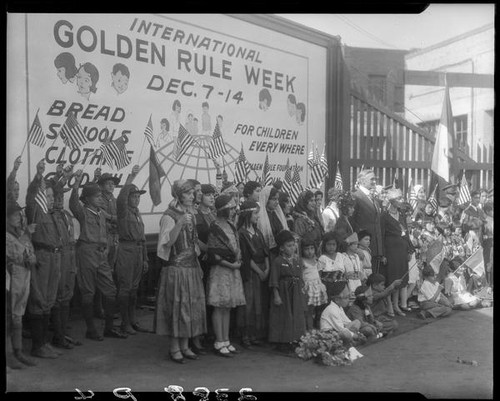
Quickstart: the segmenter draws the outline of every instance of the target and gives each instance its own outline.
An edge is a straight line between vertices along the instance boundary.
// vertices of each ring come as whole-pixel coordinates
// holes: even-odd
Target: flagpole
[[[139,165],[143,150],[145,144],[146,136],[145,137],[144,135],[141,149],[137,163]]]
[[[29,138],[31,129],[31,127],[28,127],[28,134],[27,136],[24,144],[20,155],[19,157],[22,157],[23,154],[28,142],[29,142]],[[35,118],[35,120],[39,112],[40,108],[39,107],[36,113]]]
[[[405,276],[409,274],[410,270],[411,270],[416,266],[418,266],[418,263],[415,263],[414,265],[410,267],[406,273],[401,277],[401,281],[402,280],[406,277]]]

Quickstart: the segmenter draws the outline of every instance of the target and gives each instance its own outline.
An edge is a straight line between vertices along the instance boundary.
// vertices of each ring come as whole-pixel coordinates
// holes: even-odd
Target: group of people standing
[[[471,204],[458,213],[451,198],[440,200],[438,210],[430,209],[423,188],[418,188],[418,200],[414,208],[404,201],[402,191],[394,187],[379,193],[375,174],[370,170],[361,170],[354,191],[329,189],[327,206],[323,208],[323,193],[319,190],[303,190],[293,206],[289,195],[277,184],[262,187],[259,182],[231,183],[218,178],[216,186],[191,179],[175,181],[171,188],[172,200],[160,220],[156,257],[162,262],[157,288],[153,332],[169,337],[169,358],[177,363],[198,359],[210,349],[217,355],[228,358],[266,342],[274,343],[280,351],[291,353],[303,334],[314,328],[338,331],[345,341],[357,342],[365,338],[381,338],[397,329],[396,315],[403,316],[410,311],[412,298],[421,318],[447,316],[453,308],[467,309],[481,304],[473,292],[488,285],[492,288],[493,207],[491,203],[480,204],[480,194],[473,192]],[[82,172],[59,166],[50,181],[44,178],[45,164],[40,162],[26,198],[26,212],[18,205],[19,185],[14,178],[21,162],[18,158],[7,182],[7,307],[11,350],[8,354],[8,366],[33,365],[37,362],[23,353],[21,334],[24,314],[31,332],[32,342],[31,357],[57,358],[61,348],[69,350],[80,343],[65,333],[73,291],[77,287],[86,325],[86,338],[99,342],[105,337],[124,339],[146,329],[139,324],[135,315],[139,282],[149,268],[144,226],[138,206],[143,192],[132,183],[140,168],[134,166],[116,200],[112,194],[118,180],[110,175],[96,172],[94,181],[80,188]],[[461,267],[464,260],[481,246],[488,275],[482,276]],[[94,324],[95,305],[103,302],[105,325],[102,335]],[[70,212],[63,209],[65,185],[72,176],[74,180],[69,201]],[[120,310],[120,327],[113,326],[113,313]],[[78,220],[80,232],[77,240],[72,218]],[[49,340],[48,331],[49,320],[54,326],[54,336]],[[46,210],[39,198],[41,188],[46,195]]]

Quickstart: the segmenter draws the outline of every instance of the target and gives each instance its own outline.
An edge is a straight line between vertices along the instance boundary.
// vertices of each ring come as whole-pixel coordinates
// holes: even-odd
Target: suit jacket
[[[352,195],[355,201],[355,208],[353,216],[350,219],[351,224],[355,232],[358,232],[363,229],[368,231],[372,234],[370,248],[372,253],[372,257],[384,255],[383,239],[381,231],[381,212],[380,205],[375,206],[371,199],[359,189],[356,189]]]

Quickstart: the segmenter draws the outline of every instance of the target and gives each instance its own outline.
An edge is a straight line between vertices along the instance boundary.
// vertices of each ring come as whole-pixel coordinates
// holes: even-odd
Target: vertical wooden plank
[[[410,131],[412,132],[411,141],[411,154],[410,159],[411,161],[415,161],[416,159],[416,151],[417,141],[417,137],[419,137],[418,133],[414,132],[416,131]]]
[[[394,120],[393,119],[392,136],[391,134],[392,146],[392,152],[391,156],[392,160],[397,160],[398,142],[398,122]]]
[[[405,139],[404,143],[405,143],[404,147],[405,157],[404,159],[406,162],[410,160],[410,128],[408,127],[406,127],[405,132]]]
[[[356,97],[351,95],[352,109],[352,122],[351,126],[352,132],[352,143],[350,153],[351,151],[351,160],[359,158],[357,153],[358,147],[358,143],[359,129],[358,122],[359,106],[359,102]]]
[[[370,147],[369,152],[370,158],[374,160],[378,160],[377,155],[377,142],[378,124],[378,120],[380,112],[378,110],[374,109],[373,108],[372,119],[372,136],[370,142]]]
[[[361,138],[364,138],[365,134],[365,128],[366,114],[365,116],[366,110],[366,105],[367,104],[362,101],[359,102],[360,118],[360,130],[359,130],[357,154],[358,159],[362,159],[363,158],[361,148]]]
[[[363,158],[367,160],[371,159],[370,158],[370,154],[369,145],[371,144],[372,138],[372,107],[368,104],[366,105],[367,111],[367,120],[365,138],[365,147],[363,153]]]
[[[382,113],[381,116],[379,124],[379,139],[378,152],[378,156],[380,160],[388,160],[383,158],[385,153],[384,150],[386,145],[385,132],[385,125],[386,127],[385,121],[388,117],[387,115]]]

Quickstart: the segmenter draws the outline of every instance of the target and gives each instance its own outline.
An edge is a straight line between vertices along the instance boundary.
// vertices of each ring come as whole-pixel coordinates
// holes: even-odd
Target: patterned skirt
[[[240,271],[237,269],[233,269],[216,265],[211,267],[208,280],[207,291],[207,304],[215,307],[226,308],[232,308],[246,304],[242,281]]]
[[[328,303],[328,298],[325,285],[321,281],[319,278],[317,279],[304,281],[304,290],[307,296],[308,301],[307,302],[308,305],[319,306]]]

